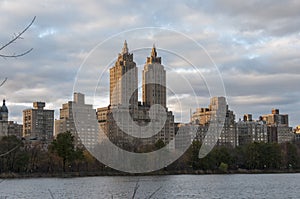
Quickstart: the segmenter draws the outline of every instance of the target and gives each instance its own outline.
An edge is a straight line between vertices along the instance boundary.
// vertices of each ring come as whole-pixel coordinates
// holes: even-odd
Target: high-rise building
[[[153,46],[152,51],[150,57],[147,57],[146,63],[144,67],[143,74],[143,83],[142,85],[143,89],[142,93],[143,103],[149,106],[156,104],[163,105],[161,106],[166,107],[166,71],[165,71],[163,66],[161,63],[161,57],[157,57],[157,54],[155,46]]]
[[[163,140],[171,148],[175,148],[174,143],[170,141],[173,140],[175,134],[174,119],[173,113],[166,108],[166,73],[163,66],[161,64],[161,58],[157,56],[156,48],[153,46],[151,54],[147,59],[143,72],[143,103],[138,102],[138,70],[134,61],[133,60],[133,54],[129,53],[127,44],[125,40],[124,46],[115,64],[110,70],[110,103],[109,107],[97,108],[97,115],[99,126],[105,133],[109,139],[115,142],[115,144],[122,146],[135,143],[152,144],[159,139]],[[155,123],[156,119],[151,118],[151,107],[156,104],[162,105],[162,109],[155,109],[154,114],[160,114],[166,116],[166,120],[162,126],[159,126],[161,122]],[[157,130],[156,134],[151,137],[136,138],[134,135],[142,135],[145,133],[142,129],[150,123],[155,125],[147,129],[153,132]]]
[[[128,105],[137,106],[138,102],[138,70],[136,64],[133,60],[133,54],[128,51],[127,43],[125,40],[123,48],[121,53],[119,53],[118,58],[114,66],[110,70],[110,106],[116,106],[123,105],[128,107]]]
[[[81,146],[81,139],[85,139],[85,144],[92,146],[96,138],[97,130],[92,128],[94,119],[96,118],[96,110],[93,109],[92,105],[85,104],[85,98],[84,94],[75,92],[73,98],[74,96],[74,101],[70,101],[62,105],[62,107],[60,110],[60,116],[58,120],[55,120],[55,135],[56,137],[59,133],[63,133],[67,131],[70,131],[74,137],[76,147],[77,146]],[[76,118],[78,122],[83,122],[80,125],[80,131],[84,135],[79,135],[76,126],[75,120],[74,116],[79,118]],[[84,121],[80,121],[79,114],[84,115]],[[78,115],[73,115],[76,114]]]
[[[268,141],[267,136],[267,125],[265,121],[259,120],[252,120],[252,115],[250,114],[245,114],[243,120],[238,121],[237,124],[237,125],[238,145],[243,145],[255,142],[262,142],[266,143]]]
[[[289,142],[293,140],[294,138],[294,136],[292,127],[289,127],[289,125],[288,114],[281,114],[279,113],[279,109],[272,109],[272,113],[261,116],[261,120],[265,121],[268,127],[268,142],[273,142],[280,143]]]
[[[5,104],[5,100],[3,100],[3,104],[0,108],[0,137],[5,136],[9,135],[8,134],[8,110]]]
[[[53,139],[54,117],[54,110],[48,110],[44,109],[45,105],[45,102],[33,102],[33,109],[27,109],[23,111],[23,137],[27,138],[28,139],[44,141],[50,141]]]

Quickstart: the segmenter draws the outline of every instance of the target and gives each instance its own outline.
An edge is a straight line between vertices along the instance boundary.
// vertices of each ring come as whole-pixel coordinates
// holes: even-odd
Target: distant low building
[[[243,120],[237,121],[237,127],[238,143],[239,145],[243,145],[255,142],[262,142],[266,143],[268,141],[267,136],[267,132],[268,128],[266,122],[261,120],[252,120],[252,115],[250,114],[245,114]]]
[[[295,137],[293,131],[292,127],[289,127],[289,123],[288,114],[281,114],[279,113],[279,109],[272,109],[272,113],[261,116],[261,119],[266,122],[266,123],[268,127],[268,142],[273,143],[271,142],[280,143],[289,142],[293,141],[294,137]]]
[[[209,129],[213,131],[217,131],[219,127],[218,124],[218,120],[221,118],[218,118],[217,113],[221,108],[225,107],[225,119],[223,127],[219,138],[214,135],[210,135],[204,140],[208,143],[204,143],[209,145],[214,144],[218,139],[217,145],[237,147],[237,137],[235,120],[235,116],[233,111],[229,110],[226,101],[225,97],[214,97],[210,99],[210,103],[209,108],[197,108],[193,114],[191,120],[193,125],[198,125],[198,131],[196,139],[203,141],[204,136]],[[216,121],[212,121],[213,117]]]
[[[266,122],[267,125],[276,125],[289,126],[289,121],[288,114],[281,114],[279,113],[279,109],[272,109],[272,110],[271,114],[266,114],[261,116],[261,119]]]
[[[208,142],[205,143],[204,140],[208,130],[208,125],[204,125],[188,123],[189,124],[177,124],[177,130],[175,142],[175,148],[181,150],[179,149],[184,149],[185,146],[189,146],[193,143],[192,142],[196,140],[201,142],[202,143],[208,144],[212,143],[212,140],[209,139],[209,137],[207,137]]]
[[[23,135],[23,125],[13,121],[9,121],[8,124],[8,135],[11,136],[9,135],[14,135],[19,138],[21,138]]]

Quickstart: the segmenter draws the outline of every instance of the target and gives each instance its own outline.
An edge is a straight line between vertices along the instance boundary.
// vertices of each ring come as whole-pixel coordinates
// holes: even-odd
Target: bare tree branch
[[[2,154],[0,154],[0,158],[1,157],[5,156],[17,149],[21,144],[20,142],[19,144],[10,150]]]
[[[134,186],[134,190],[133,194],[132,199],[134,199],[137,191],[139,187],[138,181],[137,180],[135,187]]]
[[[4,49],[13,43],[17,40],[22,38],[21,36],[29,29],[34,22],[36,18],[36,16],[34,16],[34,18],[32,20],[27,26],[24,30],[19,33],[14,35],[14,36],[9,42],[5,44],[1,47],[0,46],[0,51]],[[18,54],[14,54],[10,55],[0,54],[0,57],[7,58],[14,58],[26,55],[27,54],[32,51],[32,48],[22,53]]]
[[[0,87],[4,85],[4,84],[7,80],[7,76],[3,81],[4,82],[0,83]]]
[[[50,189],[48,189],[49,192],[52,199],[54,199],[54,196]]]
[[[155,190],[147,199],[150,199],[163,187],[161,186]]]
[[[20,54],[5,55],[1,54],[0,53],[0,57],[7,58],[15,58],[23,56],[29,53],[34,49],[32,48]]]

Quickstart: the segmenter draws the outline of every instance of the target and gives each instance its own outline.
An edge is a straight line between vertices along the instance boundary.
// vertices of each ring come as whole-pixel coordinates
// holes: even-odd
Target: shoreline
[[[191,171],[158,171],[147,173],[136,174],[132,173],[126,173],[115,171],[107,172],[69,172],[61,173],[63,172],[51,173],[15,173],[11,172],[11,173],[0,173],[0,179],[16,179],[39,178],[66,178],[89,177],[94,177],[101,176],[105,177],[114,176],[143,176],[176,175],[223,175],[246,174],[279,174],[300,173],[300,169],[294,170],[252,170],[240,169],[238,170],[230,170],[227,172],[215,171],[209,170],[205,171],[201,170]]]

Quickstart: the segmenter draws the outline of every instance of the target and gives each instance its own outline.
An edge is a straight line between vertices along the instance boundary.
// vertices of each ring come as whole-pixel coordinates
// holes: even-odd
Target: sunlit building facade
[[[280,114],[279,109],[272,109],[272,113],[270,114],[263,115],[261,116],[261,120],[265,121],[268,127],[268,142],[272,142],[279,143],[289,142],[293,140],[295,136],[293,132],[293,128],[289,126],[289,123],[288,114]]]

